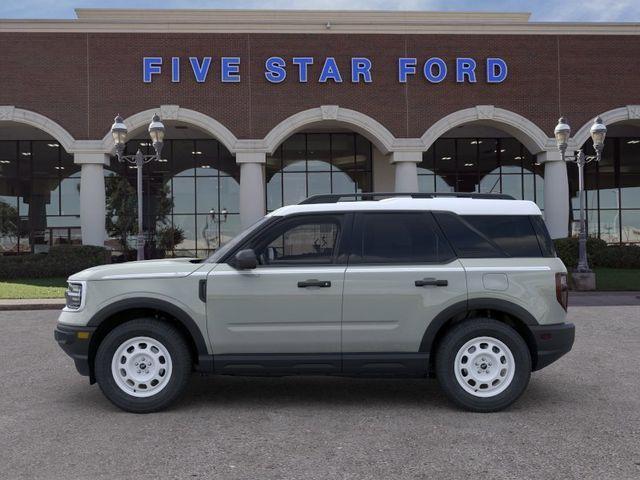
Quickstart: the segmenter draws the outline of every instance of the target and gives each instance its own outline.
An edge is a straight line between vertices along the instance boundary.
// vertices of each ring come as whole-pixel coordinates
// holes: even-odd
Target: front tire
[[[465,409],[477,412],[492,412],[502,410],[516,401],[527,387],[531,372],[531,356],[527,345],[519,333],[509,326],[494,319],[479,318],[466,320],[454,326],[445,336],[440,344],[436,356],[436,374],[441,387],[450,400]]]
[[[108,333],[99,345],[95,359],[95,373],[96,379],[103,393],[113,404],[126,411],[137,413],[148,413],[158,411],[167,407],[177,399],[186,387],[191,373],[192,359],[186,341],[178,330],[169,324],[158,320],[145,318],[132,320],[118,326]]]

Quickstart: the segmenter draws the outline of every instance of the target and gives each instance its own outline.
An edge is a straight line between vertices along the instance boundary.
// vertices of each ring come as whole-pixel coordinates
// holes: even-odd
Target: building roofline
[[[0,19],[0,32],[117,33],[239,33],[392,34],[438,34],[521,35],[526,34],[543,35],[640,35],[640,23],[529,22],[530,13],[390,11],[316,10],[218,10],[76,9],[77,19]]]

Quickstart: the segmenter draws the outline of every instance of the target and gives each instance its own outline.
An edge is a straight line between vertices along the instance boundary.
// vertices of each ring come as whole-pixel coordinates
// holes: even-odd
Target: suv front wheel
[[[136,413],[149,413],[165,408],[177,399],[187,385],[190,376],[192,361],[188,347],[181,333],[172,326],[164,322],[147,318],[132,320],[118,326],[108,333],[99,345],[95,360],[95,377],[105,396],[114,404],[124,410]]]
[[[466,409],[478,412],[489,412],[501,410],[516,401],[524,391],[529,381],[531,370],[531,357],[527,345],[521,336],[512,327],[492,319],[479,318],[466,320],[454,326],[444,337],[438,349],[436,359],[436,373],[439,383],[446,394],[453,402]]]

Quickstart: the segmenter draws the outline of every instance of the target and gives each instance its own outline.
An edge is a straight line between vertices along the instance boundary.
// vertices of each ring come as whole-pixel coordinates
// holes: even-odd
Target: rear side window
[[[538,241],[544,257],[556,257],[557,255],[554,244],[549,234],[544,221],[541,216],[531,216],[530,219],[538,237]]]
[[[461,217],[490,240],[494,242],[503,252],[512,257],[541,257],[542,254],[536,233],[530,220],[529,216],[505,215],[475,215]]]
[[[461,217],[455,214],[447,212],[434,212],[434,215],[449,241],[450,241],[458,257],[463,258],[499,258],[507,256],[498,246],[472,225]]]
[[[356,229],[359,233],[353,259],[355,263],[393,264],[412,263],[444,263],[455,258],[454,253],[438,228],[430,214],[422,212],[411,213],[395,212],[385,213],[364,213],[359,215],[356,224]]]

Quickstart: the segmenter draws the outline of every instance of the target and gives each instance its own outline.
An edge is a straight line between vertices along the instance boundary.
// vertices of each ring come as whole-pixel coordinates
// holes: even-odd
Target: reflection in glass
[[[353,193],[371,191],[372,149],[371,142],[356,133],[300,133],[290,137],[271,155],[267,156],[265,172],[266,176],[266,199],[267,211],[272,211],[282,206],[298,203],[311,195],[333,193]]]

